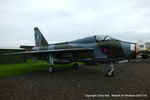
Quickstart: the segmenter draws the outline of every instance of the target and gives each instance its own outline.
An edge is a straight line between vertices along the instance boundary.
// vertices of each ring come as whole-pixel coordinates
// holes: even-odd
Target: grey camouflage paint
[[[106,61],[104,60],[108,61],[108,60],[112,62],[112,61],[116,61],[124,59],[129,59],[136,58],[136,51],[137,50],[133,49],[134,50],[130,49],[136,47],[136,44],[134,43],[127,42],[119,40],[113,38],[109,40],[104,40],[98,41],[96,40],[96,36],[92,36],[80,39],[74,40],[69,42],[65,42],[53,44],[48,44],[46,40],[42,34],[39,30],[40,29],[36,28],[34,29],[35,33],[35,39],[36,47],[33,48],[34,51],[49,50],[62,50],[62,52],[55,52],[53,53],[55,58],[58,59],[76,60],[78,60],[78,59],[83,61],[87,59],[94,60],[98,62],[101,62],[101,60]],[[88,49],[86,50],[81,51],[79,50],[73,50],[74,49],[81,49],[79,48],[83,48]],[[92,47],[92,50],[88,50],[90,48],[91,49]],[[68,51],[71,50],[72,50],[74,51]],[[48,59],[47,55],[46,58]],[[107,37],[106,35],[105,39]],[[135,47],[132,47],[133,46]]]

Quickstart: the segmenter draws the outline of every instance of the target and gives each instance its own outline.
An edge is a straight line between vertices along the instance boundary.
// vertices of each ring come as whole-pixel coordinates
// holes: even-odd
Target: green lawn
[[[27,63],[23,63],[11,64],[1,64],[0,67],[0,77],[10,76],[23,74],[27,73],[31,73],[34,72],[47,70],[48,71],[49,64],[47,62],[43,61],[37,61],[36,63],[32,63],[34,62],[30,59],[26,61],[28,62]],[[72,65],[73,63],[69,64],[57,64],[53,67],[56,68],[61,68],[68,67],[72,67]],[[80,66],[84,64],[85,63],[78,63]]]

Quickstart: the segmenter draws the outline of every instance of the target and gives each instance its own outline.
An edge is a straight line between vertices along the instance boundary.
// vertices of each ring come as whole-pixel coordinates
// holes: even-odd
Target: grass
[[[0,65],[0,77],[4,77],[9,76],[19,75],[29,73],[40,71],[46,71],[46,70],[48,71],[49,64],[47,62],[43,61],[37,61],[36,63],[32,63],[34,62],[30,59],[28,59],[26,63],[9,64],[4,64]],[[69,63],[71,64],[57,64],[53,67],[56,68],[61,68],[68,67],[72,67],[73,63]],[[78,62],[79,66],[83,65],[85,63],[82,63]]]

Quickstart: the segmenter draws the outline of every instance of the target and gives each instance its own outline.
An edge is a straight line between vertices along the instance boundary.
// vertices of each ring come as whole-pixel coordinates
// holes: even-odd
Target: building
[[[16,55],[4,55],[4,54],[16,52],[24,52],[27,50],[21,49],[0,49],[0,64],[8,64],[17,63],[21,63],[26,62],[26,55],[22,54]]]

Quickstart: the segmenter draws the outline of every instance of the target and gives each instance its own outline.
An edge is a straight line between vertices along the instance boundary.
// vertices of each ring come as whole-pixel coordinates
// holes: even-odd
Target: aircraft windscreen
[[[106,36],[104,40],[107,41],[111,40],[112,41],[118,41],[118,40],[109,36]]]
[[[95,37],[96,41],[119,41],[119,40],[111,37],[107,35],[96,35]]]
[[[97,41],[103,41],[105,39],[106,35],[95,35],[96,42]]]

